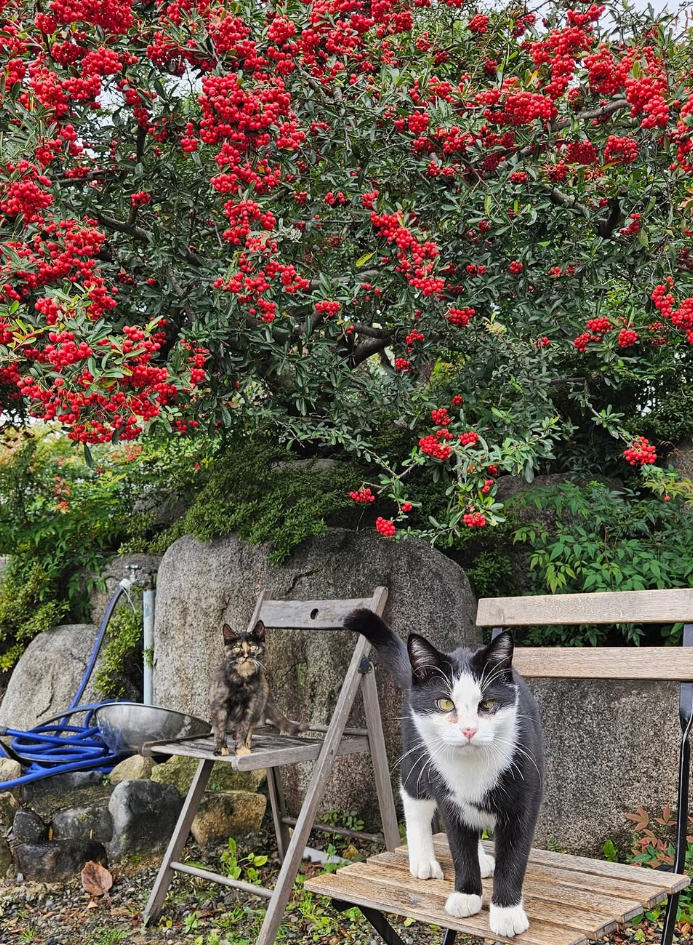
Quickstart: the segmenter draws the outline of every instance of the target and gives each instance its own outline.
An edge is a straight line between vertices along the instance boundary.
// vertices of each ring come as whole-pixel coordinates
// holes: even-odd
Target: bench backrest
[[[272,600],[268,598],[268,592],[264,591],[259,595],[254,612],[249,625],[249,630],[253,628],[258,619],[262,619],[266,627],[272,629],[290,629],[331,630],[344,629],[344,622],[349,613],[356,608],[368,608],[379,614],[383,612],[388,592],[386,587],[378,586],[371,597],[348,599],[298,600]]]
[[[574,594],[481,599],[478,606],[477,625],[498,628],[539,625],[582,625],[648,623],[671,624],[681,622],[692,625],[686,635],[693,642],[693,589],[664,590]],[[693,681],[693,644],[679,647],[516,647],[513,664],[519,673],[528,677],[555,678],[636,679],[681,681]]]
[[[678,773],[678,793],[674,872],[683,872],[687,844],[690,750],[689,736],[693,728],[693,589],[591,593],[487,599],[478,601],[477,626],[493,626],[494,634],[507,627],[541,625],[584,625],[644,623],[684,623],[682,647],[611,647],[516,648],[512,664],[521,675],[528,677],[670,680],[680,682],[679,717],[681,732]],[[662,941],[671,942],[676,913],[676,899],[670,899],[665,922],[666,934]]]

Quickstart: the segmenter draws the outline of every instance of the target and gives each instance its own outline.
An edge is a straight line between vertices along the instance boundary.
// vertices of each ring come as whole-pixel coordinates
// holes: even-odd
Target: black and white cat
[[[401,794],[404,808],[411,874],[421,879],[444,877],[436,858],[432,836],[432,820],[436,809],[443,818],[455,868],[455,891],[446,899],[446,912],[459,918],[474,915],[482,909],[482,878],[494,875],[489,927],[494,934],[511,937],[530,927],[523,905],[522,887],[542,797],[544,749],[542,727],[538,707],[525,682],[512,668],[513,642],[510,632],[503,632],[486,647],[442,653],[421,635],[411,633],[406,644],[375,614],[362,608],[349,615],[344,626],[363,635],[371,642],[399,685],[407,690],[402,733]],[[496,860],[485,852],[480,841],[482,829],[494,830]]]

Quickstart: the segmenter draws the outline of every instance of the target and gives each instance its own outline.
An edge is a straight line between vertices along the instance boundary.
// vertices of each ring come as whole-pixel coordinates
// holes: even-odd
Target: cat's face
[[[223,627],[223,633],[226,661],[231,664],[238,673],[243,676],[251,676],[263,668],[265,651],[265,624],[259,620],[252,631],[236,634],[226,623]]]
[[[504,751],[513,735],[517,710],[517,689],[512,679],[513,641],[510,633],[504,632],[487,646],[475,651],[459,651],[453,654],[443,654],[422,637],[413,634],[408,640],[408,651],[413,673],[410,703],[418,730],[430,748],[443,754],[452,748],[470,752],[486,747],[493,751]]]

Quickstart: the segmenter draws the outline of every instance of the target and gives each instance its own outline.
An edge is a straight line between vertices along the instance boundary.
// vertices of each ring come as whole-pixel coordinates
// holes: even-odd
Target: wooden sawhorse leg
[[[197,768],[169,843],[149,899],[145,908],[143,918],[145,924],[158,918],[160,914],[174,874],[170,864],[179,860],[190,831],[212,771],[214,760],[202,760]]]
[[[280,769],[276,767],[268,767],[267,772],[267,783],[280,863],[283,863],[290,843],[289,827],[284,820],[286,816],[286,808]]]

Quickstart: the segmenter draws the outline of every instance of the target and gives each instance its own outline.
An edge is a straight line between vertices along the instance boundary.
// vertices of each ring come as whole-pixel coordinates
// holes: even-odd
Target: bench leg
[[[405,945],[398,934],[387,921],[383,913],[365,906],[358,906],[359,910],[388,945]],[[353,904],[339,900],[333,899],[332,904],[337,911],[343,912],[354,907]]]
[[[167,848],[158,874],[143,915],[144,924],[159,918],[174,873],[169,864],[179,861],[210,776],[214,762],[210,760],[202,760],[198,767],[185,800],[178,820]]]
[[[443,940],[442,945],[455,945],[457,937],[457,932],[451,929],[447,929],[445,933]]]
[[[679,894],[677,893],[672,895],[668,896],[668,900],[661,941],[662,945],[672,945],[673,938],[678,909]]]

